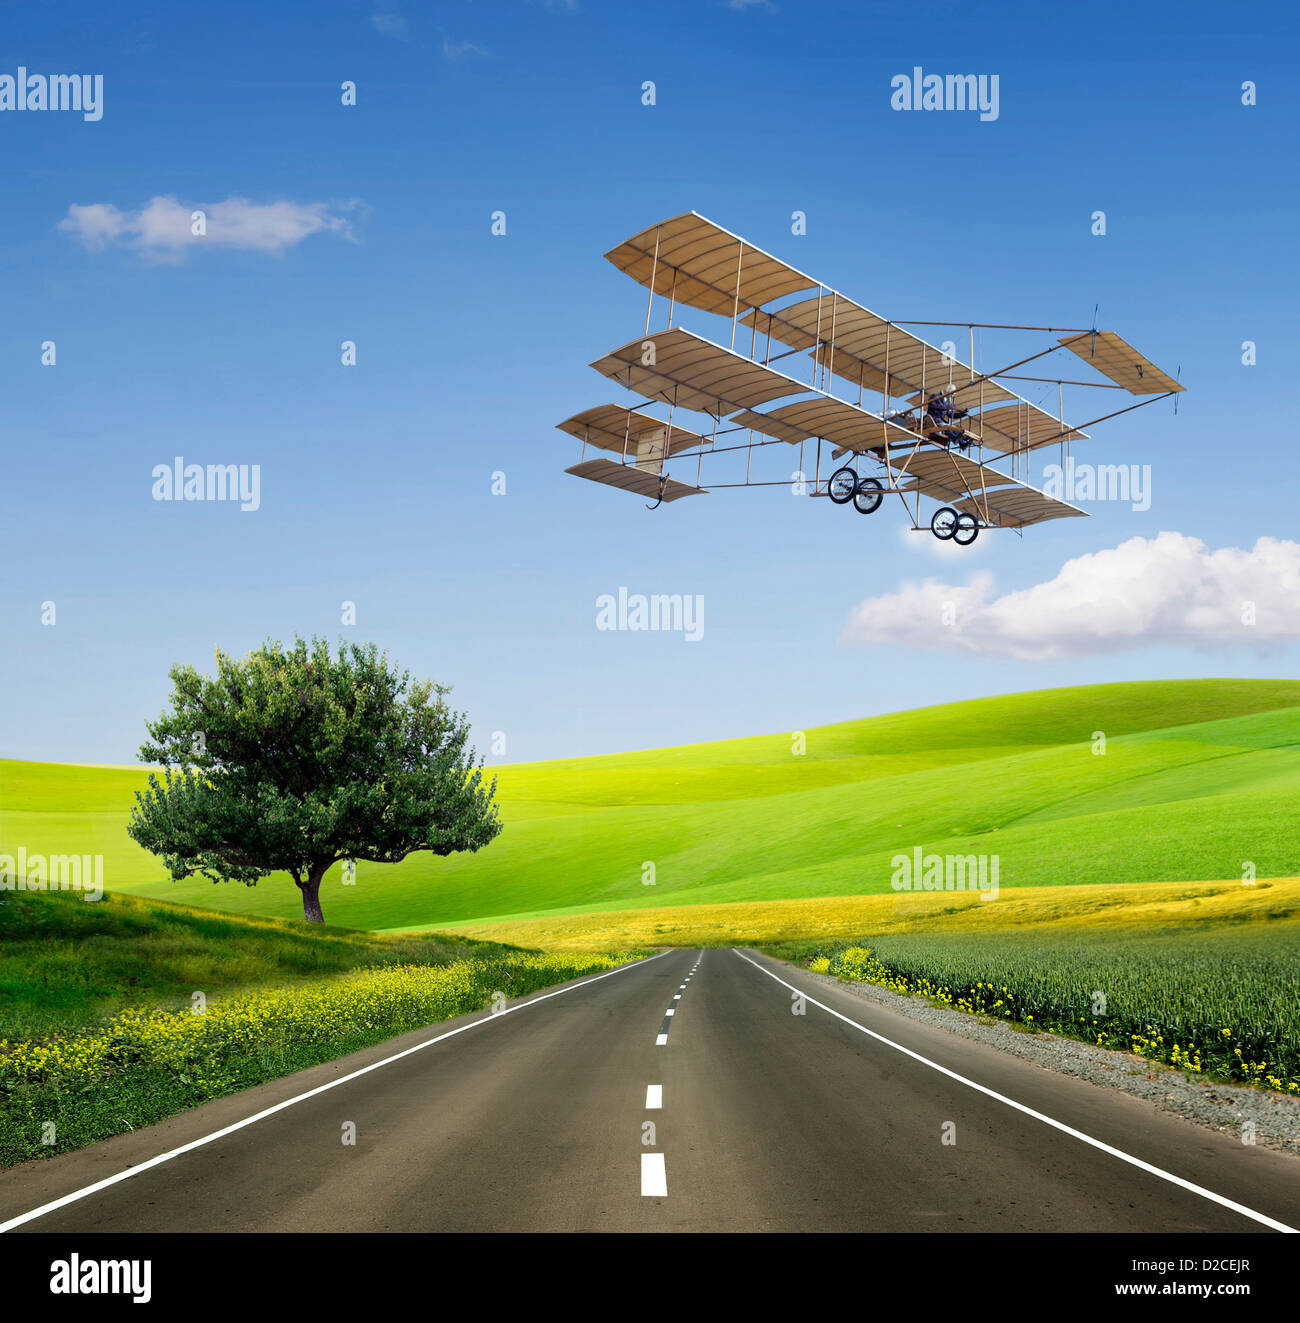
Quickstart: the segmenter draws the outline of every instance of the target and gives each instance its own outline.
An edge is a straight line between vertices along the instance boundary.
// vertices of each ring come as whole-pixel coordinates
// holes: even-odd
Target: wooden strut
[[[1065,434],[1078,431],[1114,417],[1121,415],[1174,396],[1177,392],[1167,391],[1162,394],[1149,397],[1125,408],[1095,418],[1087,422],[1075,425],[1066,430]],[[1057,438],[1049,438],[1042,444],[1048,444]]]
[[[1004,371],[1000,371],[992,375],[1000,379],[1009,380],[1027,381],[1048,384],[1069,385],[1081,387],[1125,390],[1126,388],[1112,382],[1092,382],[1067,379],[1045,378],[1025,375],[1011,374]]]
[[[987,499],[987,492],[985,486],[983,468],[980,469],[980,484],[983,501],[982,505],[969,481],[962,477],[960,469],[950,449],[945,447],[944,452],[947,456],[952,467],[958,483],[965,493],[965,497],[959,497],[955,499],[970,499],[975,502],[977,510],[982,510],[982,516],[986,524],[989,522]]]
[[[656,226],[656,239],[651,278],[649,285],[649,294],[647,302],[647,308],[645,330],[644,334],[648,337],[649,331],[652,305],[655,289],[660,242],[660,227]]]
[[[1077,328],[970,322],[965,320],[947,321],[890,318],[891,322],[900,326],[913,325],[944,326],[967,326],[968,328],[1016,330],[1081,335],[1091,332]]]
[[[730,347],[734,352],[736,325],[738,314],[741,273],[743,260],[744,240],[739,240],[737,270],[732,322]]]

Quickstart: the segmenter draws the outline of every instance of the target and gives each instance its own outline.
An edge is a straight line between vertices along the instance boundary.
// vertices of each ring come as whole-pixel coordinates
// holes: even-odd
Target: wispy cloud
[[[177,261],[206,246],[246,250],[278,255],[315,234],[327,234],[355,242],[354,217],[362,205],[355,200],[343,203],[278,201],[264,204],[233,196],[215,204],[183,204],[174,196],[156,196],[136,211],[123,211],[112,203],[72,204],[58,229],[80,240],[88,249],[101,250],[110,246],[125,246],[152,260]],[[196,221],[195,212],[202,212],[202,223]]]
[[[488,55],[487,49],[471,41],[456,41],[444,35],[442,45],[443,58],[453,61],[458,61],[475,56]]]
[[[408,27],[406,18],[397,11],[389,9],[381,9],[371,15],[371,22],[376,31],[384,36],[404,41],[408,38]]]
[[[777,7],[771,0],[725,0],[725,7],[735,11],[742,11],[756,9],[775,11]]]
[[[962,586],[933,579],[904,584],[899,590],[864,600],[855,610],[842,636],[845,643],[904,646],[1034,661],[1118,652],[1131,648],[1181,644],[1204,648],[1243,643],[1275,643],[1300,637],[1300,543],[1263,536],[1250,548],[1225,547],[1212,551],[1200,539],[1166,531],[1153,538],[1134,537],[1110,549],[1069,559],[1054,577],[1029,588],[998,595],[993,574],[978,571]]]

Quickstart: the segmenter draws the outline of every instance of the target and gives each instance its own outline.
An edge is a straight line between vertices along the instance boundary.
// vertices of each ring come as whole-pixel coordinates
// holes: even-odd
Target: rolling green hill
[[[888,892],[892,855],[914,849],[998,855],[1001,887],[1235,878],[1250,860],[1261,878],[1300,875],[1300,835],[1293,824],[1300,785],[1300,681],[1196,680],[1094,686],[988,698],[809,729],[799,755],[791,733],[620,755],[502,767],[498,782],[505,832],[482,853],[442,859],[416,856],[396,866],[359,865],[355,887],[343,887],[332,873],[321,895],[330,922],[369,930],[429,927],[494,918]],[[147,771],[0,761],[0,852],[103,853],[107,889],[227,910],[292,918],[301,913],[298,893],[285,877],[270,878],[252,889],[197,880],[175,883],[124,835],[132,795]],[[1093,732],[1105,732],[1105,753],[1093,753]],[[645,863],[655,864],[654,886],[642,885]]]

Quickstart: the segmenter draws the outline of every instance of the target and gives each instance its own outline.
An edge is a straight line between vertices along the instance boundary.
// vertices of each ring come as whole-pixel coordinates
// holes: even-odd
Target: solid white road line
[[[668,1036],[665,1034],[659,1034],[656,1038],[656,1046],[661,1046],[666,1045]]]
[[[241,1120],[43,1205],[0,1224],[0,1234],[73,1203],[238,1131],[301,1102],[324,1093],[443,1041],[485,1025],[498,1022],[508,1015],[652,961],[667,953],[662,953],[592,977],[495,1012],[487,1012],[482,1018],[432,1038],[267,1108]]]
[[[665,1157],[661,1154],[643,1154],[641,1160],[641,1195],[649,1197],[665,1197],[667,1193]]]
[[[1280,1232],[1295,1233],[1297,1229],[1157,1167],[957,1073],[907,1048],[860,1024],[812,997],[739,951],[732,948],[738,956],[775,981],[836,1018],[887,1046],[970,1088],[1139,1169]]]
[[[662,1085],[648,1085],[646,1093],[645,1109],[662,1109]]]

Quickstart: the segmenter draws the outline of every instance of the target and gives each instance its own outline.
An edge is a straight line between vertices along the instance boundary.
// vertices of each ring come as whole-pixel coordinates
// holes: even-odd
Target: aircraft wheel
[[[853,499],[854,508],[860,513],[867,514],[873,513],[881,505],[883,498],[883,486],[875,477],[863,477],[858,480]]]
[[[858,485],[858,477],[856,473],[851,467],[845,466],[835,471],[830,477],[827,490],[830,498],[836,504],[845,504],[853,498]]]
[[[981,527],[975,517],[969,513],[962,513],[958,515],[953,536],[955,543],[962,546],[969,546],[977,539]]]
[[[958,512],[950,507],[942,506],[934,512],[931,521],[931,530],[935,537],[941,540],[947,540],[953,538],[958,526]]]

